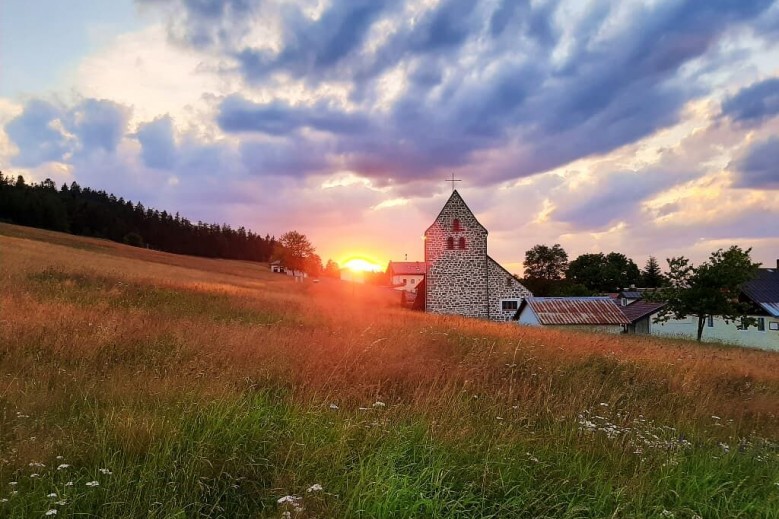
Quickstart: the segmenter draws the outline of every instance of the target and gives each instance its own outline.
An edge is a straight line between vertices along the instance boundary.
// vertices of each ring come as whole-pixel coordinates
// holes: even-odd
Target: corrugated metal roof
[[[635,322],[658,311],[667,304],[663,302],[655,302],[637,301],[625,306],[621,306],[620,302],[612,300],[613,302],[619,309],[631,322]]]
[[[610,297],[530,297],[525,300],[537,317],[542,325],[608,325],[627,324],[631,322]]]
[[[424,275],[426,271],[425,266],[425,262],[396,262],[392,261],[389,263],[388,270],[394,275]]]
[[[765,310],[770,316],[779,317],[779,270],[775,269],[759,269],[756,277],[742,286],[742,292],[754,302]]]

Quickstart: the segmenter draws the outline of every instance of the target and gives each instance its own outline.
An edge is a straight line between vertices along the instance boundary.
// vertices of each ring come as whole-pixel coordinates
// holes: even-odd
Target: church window
[[[458,247],[461,251],[462,250],[466,249],[466,241],[464,237],[460,237],[458,241]]]
[[[459,232],[462,230],[459,219],[454,219],[453,222],[452,227],[452,231],[455,232]]]
[[[448,237],[447,240],[447,249],[452,250],[454,249],[454,238],[452,237]]]
[[[518,310],[518,301],[516,300],[502,300],[501,303],[501,309],[504,311]]]

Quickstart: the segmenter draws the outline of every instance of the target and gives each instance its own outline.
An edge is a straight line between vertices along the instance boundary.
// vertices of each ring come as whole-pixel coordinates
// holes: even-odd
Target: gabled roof
[[[626,298],[627,299],[639,299],[643,298],[642,293],[636,290],[626,290],[618,293],[618,297]]]
[[[761,307],[770,315],[774,317],[779,317],[779,270],[771,268],[766,269],[758,269],[756,277],[742,286],[742,292],[757,305]]]
[[[424,234],[427,235],[428,231],[433,227],[441,216],[441,215],[447,207],[447,206],[456,201],[461,201],[476,223],[485,233],[488,233],[487,229],[479,222],[475,215],[465,202],[457,190],[454,190],[451,195],[447,201],[442,207],[438,214],[431,225],[427,228]]]
[[[398,262],[390,261],[388,265],[387,271],[391,273],[391,275],[424,275],[426,272],[426,266],[425,262]]]
[[[626,306],[621,306],[620,301],[612,300],[612,303],[633,323],[657,312],[667,304],[663,302],[657,302],[637,301]]]
[[[529,306],[542,325],[608,325],[627,324],[631,322],[610,297],[527,297],[521,304],[515,316],[516,320],[525,307]]]

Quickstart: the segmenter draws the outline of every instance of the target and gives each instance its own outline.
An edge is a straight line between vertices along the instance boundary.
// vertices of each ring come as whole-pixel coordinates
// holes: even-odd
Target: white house
[[[759,269],[756,277],[742,286],[741,300],[752,304],[753,311],[749,315],[756,323],[746,327],[742,322],[726,322],[723,318],[715,316],[708,318],[703,331],[702,340],[779,351],[779,261],[777,261],[777,269],[767,268]],[[651,335],[696,339],[697,335],[697,317],[690,316],[684,319],[669,321],[665,323],[652,323]]]
[[[394,261],[390,261],[387,267],[386,272],[389,278],[391,286],[397,290],[409,292],[415,292],[420,282],[425,278],[426,267],[424,262],[410,262],[406,261],[402,262]]]

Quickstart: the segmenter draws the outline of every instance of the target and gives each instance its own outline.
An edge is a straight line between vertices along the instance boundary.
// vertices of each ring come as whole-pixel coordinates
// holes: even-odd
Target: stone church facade
[[[433,223],[425,232],[425,261],[427,266],[424,294],[426,311],[433,313],[452,314],[501,321],[509,320],[515,314],[521,300],[533,294],[487,254],[487,230],[478,221],[455,189]]]

